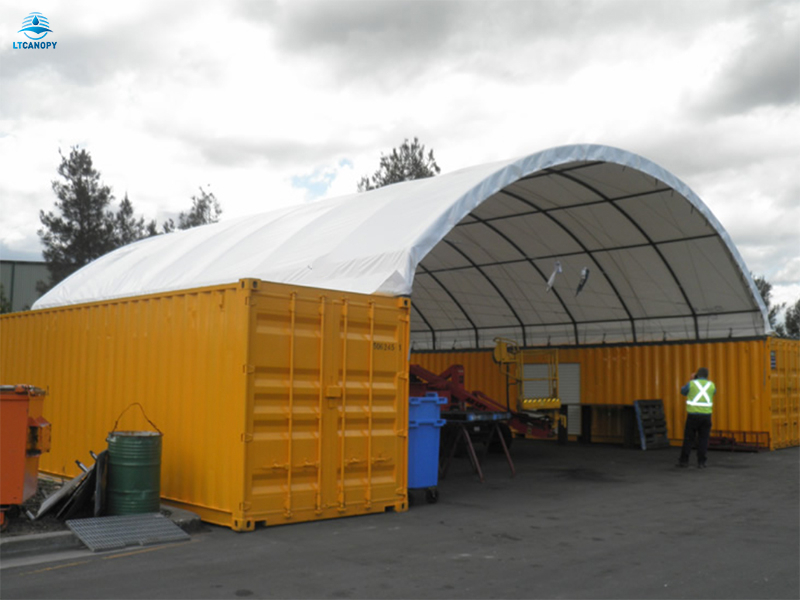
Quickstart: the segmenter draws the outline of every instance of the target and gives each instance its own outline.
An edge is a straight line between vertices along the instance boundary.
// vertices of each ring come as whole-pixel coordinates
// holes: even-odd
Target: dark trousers
[[[710,434],[712,423],[710,414],[703,414],[689,413],[686,420],[683,444],[680,456],[680,463],[684,464],[688,464],[691,451],[693,444],[697,439],[697,454],[698,464],[705,464]]]

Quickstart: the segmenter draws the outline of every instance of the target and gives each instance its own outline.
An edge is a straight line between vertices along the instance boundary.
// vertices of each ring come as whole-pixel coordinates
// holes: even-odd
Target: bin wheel
[[[428,488],[426,491],[426,499],[427,503],[433,504],[438,502],[439,497],[439,493],[437,488]]]
[[[20,513],[20,509],[19,505],[4,505],[0,510],[0,531],[4,532],[8,529],[10,521],[19,517]]]

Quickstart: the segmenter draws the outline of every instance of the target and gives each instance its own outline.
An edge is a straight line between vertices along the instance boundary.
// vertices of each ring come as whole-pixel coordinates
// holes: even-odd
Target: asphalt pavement
[[[457,459],[439,486],[440,502],[412,507],[409,511],[258,529],[246,534],[207,525],[187,542],[100,553],[75,551],[1,561],[0,596],[8,598],[800,598],[800,448],[758,454],[711,452],[708,470],[674,468],[679,449],[645,451],[600,445],[584,446],[517,440],[511,448],[518,474],[513,479],[502,455],[490,455],[483,463],[487,481],[480,483],[465,459]]]

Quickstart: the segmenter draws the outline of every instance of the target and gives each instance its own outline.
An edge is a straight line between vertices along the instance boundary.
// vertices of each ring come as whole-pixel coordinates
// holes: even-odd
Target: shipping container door
[[[331,319],[324,300],[291,294],[273,294],[262,292],[251,296],[251,331],[249,363],[246,367],[250,381],[250,408],[245,416],[247,431],[243,434],[246,454],[245,502],[240,508],[244,522],[235,524],[234,529],[251,529],[257,521],[293,521],[299,512],[321,513],[329,504],[330,474],[323,461],[336,451],[331,445],[336,439],[336,403],[334,378],[330,370],[337,358],[330,340]]]
[[[262,293],[256,295],[251,346],[252,411],[251,430],[246,434],[248,495],[244,510],[251,520],[275,524],[350,515],[383,509],[374,504],[397,502],[398,482],[404,472],[398,430],[400,343],[396,308],[320,295],[310,291],[279,296]]]
[[[386,507],[405,509],[407,446],[407,386],[406,379],[408,350],[406,334],[408,300],[403,299],[355,297],[347,299],[336,299],[331,304],[335,362],[331,371],[327,371],[334,400],[330,404],[331,434],[336,436],[329,443],[332,452],[326,464],[330,483],[328,490],[329,508],[336,511],[335,516],[381,511]]]

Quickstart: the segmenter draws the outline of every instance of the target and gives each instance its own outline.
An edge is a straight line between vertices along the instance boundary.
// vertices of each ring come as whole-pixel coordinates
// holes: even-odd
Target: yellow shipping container
[[[161,493],[165,502],[197,512],[204,521],[249,531],[260,521],[268,525],[407,509],[407,376],[409,300],[320,290],[247,280],[234,284],[5,315],[1,318],[0,371],[3,382],[36,384],[49,392],[44,416],[52,423],[52,451],[41,459],[42,471],[67,476],[78,474],[74,460],[88,461],[90,450],[98,452],[106,447],[106,437],[122,411],[138,401],[164,435],[161,480]],[[120,421],[118,429],[152,430],[140,411],[128,410]]]
[[[770,389],[771,393],[772,437],[774,447],[779,448],[800,445],[800,342],[791,340],[772,338],[770,345]]]
[[[597,406],[628,405],[639,399],[661,399],[664,404],[670,440],[675,446],[681,443],[685,418],[685,399],[678,391],[699,366],[706,366],[718,390],[714,405],[713,430],[748,434],[748,440],[759,440],[771,449],[800,445],[800,341],[769,337],[757,340],[630,346],[563,347],[558,352],[560,365],[572,364],[571,374],[579,373],[579,380],[570,388],[579,390],[580,404]],[[471,390],[481,390],[491,397],[505,402],[507,382],[492,358],[492,351],[465,352],[414,353],[410,361],[438,374],[454,363],[465,365],[465,386]],[[600,439],[621,435],[618,422],[602,411],[597,411],[601,419],[593,425]],[[562,391],[566,369],[562,368]]]

